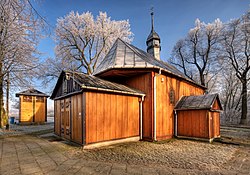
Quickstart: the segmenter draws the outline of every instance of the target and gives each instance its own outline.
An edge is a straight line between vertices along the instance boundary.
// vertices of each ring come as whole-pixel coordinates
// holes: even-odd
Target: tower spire
[[[154,9],[155,8],[151,7],[151,28],[152,26],[151,30],[153,33],[154,29]]]
[[[151,8],[151,31],[148,37],[146,42],[147,46],[147,52],[157,59],[160,60],[160,52],[161,48],[160,43],[160,38],[158,34],[154,31],[154,10],[152,6]]]

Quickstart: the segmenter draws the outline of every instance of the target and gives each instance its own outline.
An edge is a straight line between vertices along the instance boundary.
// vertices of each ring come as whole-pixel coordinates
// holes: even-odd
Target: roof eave
[[[93,87],[82,85],[80,86],[84,89],[94,90],[101,91],[110,92],[123,94],[132,95],[139,96],[143,97],[147,95],[146,94],[137,92],[131,92],[125,91],[115,90],[107,89],[103,88]]]

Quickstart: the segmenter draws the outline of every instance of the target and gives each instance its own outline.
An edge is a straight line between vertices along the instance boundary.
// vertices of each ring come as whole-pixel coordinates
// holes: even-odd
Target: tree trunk
[[[4,111],[3,96],[3,77],[0,77],[0,127],[1,129],[4,125]]]
[[[205,78],[202,71],[201,73],[200,71],[200,79],[201,85],[202,85],[206,87]]]
[[[241,106],[242,110],[240,124],[246,124],[247,122],[247,82],[246,78],[243,78],[242,85],[242,108]]]
[[[6,116],[8,120],[9,118],[9,98],[10,84],[9,72],[7,73],[7,77],[6,84],[7,82],[6,95]]]

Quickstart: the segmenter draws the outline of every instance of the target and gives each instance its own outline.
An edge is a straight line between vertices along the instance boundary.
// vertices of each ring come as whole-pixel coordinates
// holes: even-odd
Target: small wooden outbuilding
[[[47,99],[49,96],[35,89],[30,89],[25,91],[17,93],[15,97],[19,97],[19,122],[22,123],[42,123],[47,121]]]
[[[145,94],[138,90],[119,84],[110,82],[91,75],[87,75],[83,73],[63,71],[58,80],[51,97],[54,101],[55,110],[54,113],[55,117],[54,122],[55,127],[54,128],[55,134],[64,138],[85,146],[95,143],[109,141],[132,138],[136,138],[139,140],[140,135],[142,139],[142,133],[140,128],[142,128],[142,104]]]
[[[209,139],[210,142],[212,139],[220,137],[220,112],[222,109],[218,94],[205,94],[207,95],[193,96],[183,96],[179,101],[175,107],[175,135],[178,137],[187,137]]]

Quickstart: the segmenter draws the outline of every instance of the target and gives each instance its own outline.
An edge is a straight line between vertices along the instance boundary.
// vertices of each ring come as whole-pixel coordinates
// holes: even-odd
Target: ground
[[[51,134],[53,125],[49,125],[39,126],[40,130],[35,131],[34,126],[29,127],[25,126],[14,128],[16,132],[9,132],[9,134],[4,134],[0,132],[0,174],[80,174],[149,174],[227,174],[250,174],[250,144],[248,144],[250,139],[250,129],[236,129],[222,128],[223,140],[219,142],[212,143],[179,139],[174,139],[167,141],[154,143],[148,142],[134,142],[116,145],[90,150],[83,150],[78,146],[62,140],[55,137]]]

